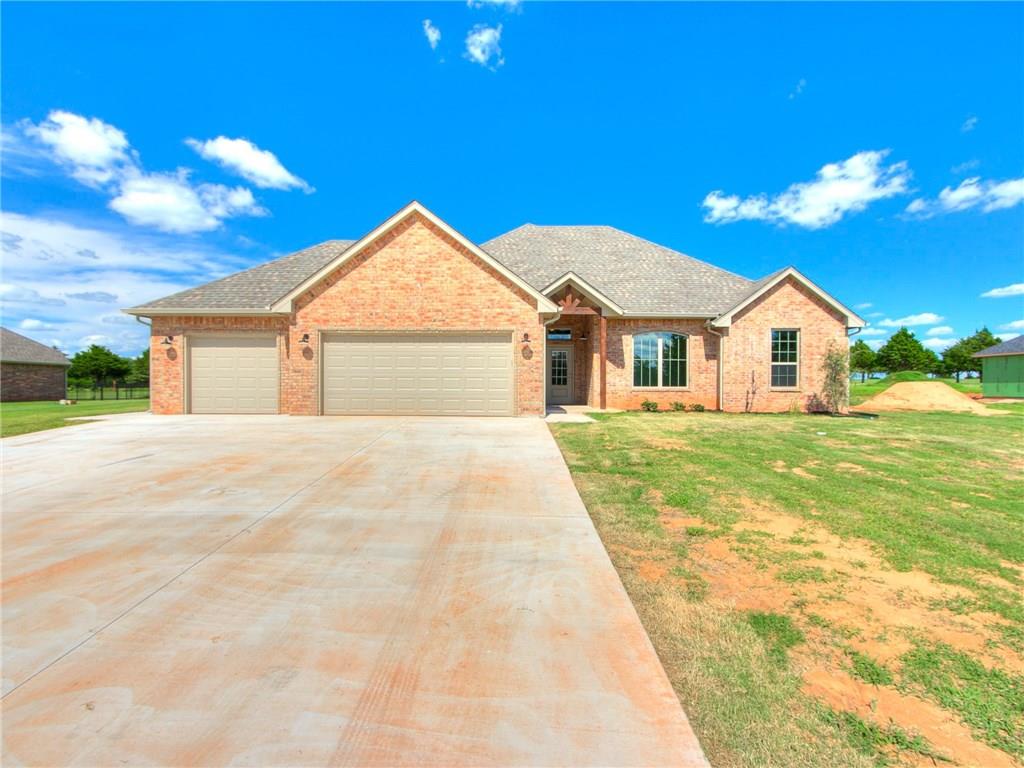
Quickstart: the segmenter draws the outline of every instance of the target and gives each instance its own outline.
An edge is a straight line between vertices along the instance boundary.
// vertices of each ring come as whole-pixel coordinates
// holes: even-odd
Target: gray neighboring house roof
[[[1024,356],[1024,334],[1009,340],[985,349],[973,355],[974,358],[979,358],[1022,354]]]
[[[5,328],[0,328],[0,362],[43,365],[71,366],[65,355],[59,351]]]
[[[484,243],[481,247],[536,288],[543,289],[571,271],[619,305],[627,314],[648,315],[691,315],[711,318],[725,311],[755,290],[758,284],[748,279],[609,226],[542,226],[527,224]]]
[[[128,309],[133,313],[145,314],[144,310],[164,311],[183,310],[191,312],[199,310],[241,310],[264,311],[311,275],[318,271],[346,250],[354,240],[330,240],[235,274]]]
[[[541,226],[527,224],[482,244],[481,249],[539,292],[571,272],[619,306],[627,315],[716,317],[740,303],[779,273],[753,281],[609,226]],[[126,310],[135,315],[159,314],[217,312],[242,314],[268,312],[271,306],[343,253],[354,241],[333,239],[259,266]]]

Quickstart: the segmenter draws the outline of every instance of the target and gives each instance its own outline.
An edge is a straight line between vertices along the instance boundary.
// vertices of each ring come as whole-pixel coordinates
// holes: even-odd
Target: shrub
[[[674,411],[685,411],[687,406],[683,403],[678,401],[671,402],[671,409]]]
[[[828,348],[822,366],[824,375],[823,396],[824,403],[830,413],[836,414],[848,406],[848,389],[849,371],[848,364],[849,354],[847,349],[842,349],[832,341]]]
[[[704,412],[706,409],[704,405],[699,403],[695,403],[690,406],[689,410],[693,412]]]
[[[657,412],[659,408],[658,404],[656,402],[649,400],[644,400],[641,404],[642,410],[649,412]]]

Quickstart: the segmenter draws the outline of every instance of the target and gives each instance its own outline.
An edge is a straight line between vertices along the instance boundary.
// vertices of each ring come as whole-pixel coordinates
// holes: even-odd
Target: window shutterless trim
[[[689,345],[690,335],[669,330],[650,330],[631,335],[631,356],[633,369],[630,375],[631,389],[647,391],[689,391],[690,373],[690,355]],[[680,337],[684,340],[685,357],[683,361],[684,385],[663,385],[664,346],[661,334]],[[646,385],[636,383],[637,340],[652,335],[657,338],[657,354],[655,360],[658,384]]]
[[[771,328],[769,334],[770,365],[769,370],[769,391],[793,392],[801,390],[801,366],[800,362],[802,345],[800,328]],[[791,332],[795,334],[796,356],[796,361],[775,361],[775,333]],[[775,370],[777,366],[793,366],[795,370],[795,385],[773,385]]]

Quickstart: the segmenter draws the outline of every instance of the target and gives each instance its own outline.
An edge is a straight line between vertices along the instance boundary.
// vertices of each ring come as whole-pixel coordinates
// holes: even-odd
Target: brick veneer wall
[[[66,366],[11,363],[0,363],[0,401],[8,402],[13,401],[59,400],[66,397],[65,374]]]
[[[670,408],[672,402],[699,403],[710,409],[716,408],[718,338],[705,329],[703,319],[667,319],[663,320],[637,319],[608,319],[607,404],[609,408],[638,409],[644,400],[656,401],[662,409]],[[667,331],[688,335],[688,385],[684,388],[639,388],[633,386],[633,336],[652,331]],[[596,353],[593,362],[599,364]]]
[[[831,342],[847,350],[845,318],[796,281],[789,277],[736,316],[727,332],[724,361],[724,411],[782,412],[794,407],[805,410],[822,391],[823,375],[821,370],[824,356]],[[800,329],[799,384],[797,390],[772,390],[770,386],[771,329]]]
[[[321,334],[330,331],[507,331],[514,334],[516,414],[533,416],[543,412],[544,361],[543,356],[543,325],[536,308],[536,299],[516,286],[418,214],[409,217],[296,300],[292,318],[237,317],[233,318],[153,318],[151,342],[153,413],[182,413],[185,387],[182,334],[223,331],[278,331],[281,363],[280,412],[312,416],[319,412],[319,355]],[[160,339],[169,334],[176,336],[173,347],[162,346]],[[310,345],[302,345],[299,340],[307,332],[310,336]],[[532,343],[525,348],[520,342],[526,332]]]

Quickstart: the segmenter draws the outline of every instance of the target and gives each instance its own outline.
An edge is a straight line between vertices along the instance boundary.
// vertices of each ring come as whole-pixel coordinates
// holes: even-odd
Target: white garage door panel
[[[188,340],[190,362],[190,409],[192,413],[278,413],[279,364],[276,339],[272,337],[219,337],[195,336]]]
[[[469,333],[465,334],[336,334],[325,336],[323,347],[323,406],[325,414],[512,415],[513,411],[513,351],[510,333]]]

